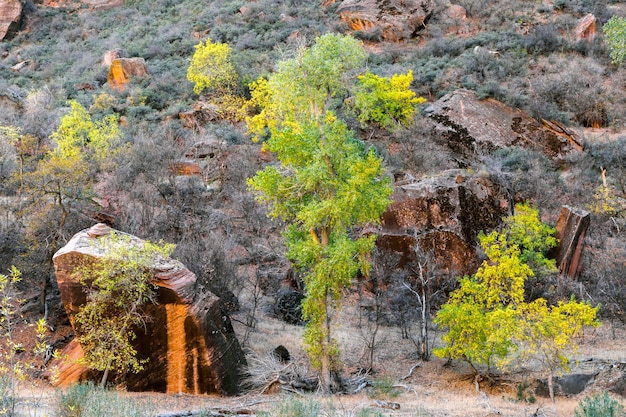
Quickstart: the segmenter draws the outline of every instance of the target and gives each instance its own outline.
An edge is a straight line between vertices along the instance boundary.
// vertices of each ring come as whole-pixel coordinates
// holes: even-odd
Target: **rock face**
[[[118,58],[113,60],[109,68],[109,71],[107,79],[110,87],[122,91],[125,85],[129,82],[131,77],[140,76],[148,76],[149,74],[147,67],[143,58]]]
[[[580,20],[576,28],[576,40],[579,41],[584,40],[590,43],[594,39],[596,31],[596,19],[593,14],[589,13]]]
[[[371,34],[380,33],[381,38],[388,41],[398,41],[415,37],[425,26],[426,21],[432,16],[435,4],[433,0],[344,0],[336,10],[341,19],[349,25],[352,30],[365,32]]]
[[[417,244],[424,253],[433,253],[438,265],[445,271],[456,274],[473,274],[478,266],[475,250],[475,244],[478,232],[495,228],[504,216],[508,215],[510,204],[507,197],[501,194],[497,185],[487,178],[471,177],[463,170],[449,170],[439,176],[399,187],[394,197],[394,201],[383,215],[383,225],[376,244],[385,251],[391,251],[400,255],[400,267],[413,260],[414,249]]]
[[[22,4],[20,0],[0,0],[0,41],[6,39],[10,38],[16,34],[21,26],[22,14]]]
[[[172,393],[216,393],[230,395],[238,393],[241,375],[241,367],[245,365],[245,358],[232,328],[229,318],[220,311],[218,298],[207,290],[198,285],[194,274],[177,261],[169,259],[154,262],[154,282],[157,286],[157,303],[146,306],[143,312],[149,317],[144,328],[136,329],[137,339],[133,342],[139,359],[147,359],[144,370],[138,373],[119,376],[130,391],[154,391]],[[103,255],[101,246],[92,244],[98,239],[106,239],[112,229],[102,223],[78,233],[53,258],[57,280],[63,303],[72,324],[76,313],[86,301],[84,288],[77,278],[72,276],[75,266],[86,258],[97,258]],[[95,377],[94,372],[73,361],[64,361],[59,368],[59,385],[66,386],[74,382]],[[82,358],[82,349],[75,339],[66,348],[60,357],[68,356],[72,359]],[[131,236],[131,244],[141,244],[142,240]]]
[[[559,269],[562,275],[572,278],[576,278],[580,272],[582,260],[582,253],[586,232],[590,223],[590,213],[584,210],[574,208],[567,206],[563,206],[556,224],[557,237],[559,240],[559,245],[555,257]]]
[[[496,150],[511,146],[518,146],[536,149],[552,159],[560,159],[570,152],[583,150],[577,135],[558,123],[544,120],[540,123],[520,110],[511,108],[494,99],[480,100],[474,92],[460,89],[446,95],[424,110],[437,124],[442,136],[453,152],[471,161],[476,152],[490,153]]]

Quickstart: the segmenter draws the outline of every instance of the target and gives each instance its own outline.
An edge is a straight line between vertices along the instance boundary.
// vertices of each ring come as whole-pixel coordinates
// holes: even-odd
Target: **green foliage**
[[[449,329],[443,337],[446,346],[433,351],[438,356],[468,361],[472,365],[486,365],[488,374],[492,365],[504,369],[512,358],[512,353],[521,350],[523,356],[536,356],[550,375],[567,367],[567,353],[576,347],[575,336],[579,335],[584,326],[597,326],[596,314],[598,309],[573,299],[550,306],[541,298],[529,303],[524,300],[524,282],[535,274],[528,263],[554,269],[553,261],[545,257],[546,251],[555,245],[554,230],[540,222],[537,211],[524,204],[517,204],[516,214],[505,219],[503,232],[493,232],[488,235],[481,234],[479,238],[488,260],[483,263],[474,276],[462,278],[458,289],[453,292],[437,314],[434,322]],[[525,349],[518,349],[521,344]]]
[[[338,99],[344,91],[346,73],[363,64],[365,53],[357,40],[347,36],[330,34],[319,38],[311,48],[301,51],[297,58],[281,62],[277,71],[266,80],[258,80],[253,89],[253,102],[261,108],[259,114],[247,120],[249,128],[255,135],[262,135],[266,128],[271,135],[263,147],[276,154],[280,166],[270,165],[248,180],[249,187],[257,193],[257,200],[270,206],[270,215],[284,220],[288,225],[283,235],[288,249],[287,255],[299,269],[305,271],[306,296],[302,306],[304,317],[307,321],[305,340],[313,365],[320,367],[328,385],[330,371],[338,352],[329,332],[329,310],[359,271],[366,275],[369,267],[367,257],[374,245],[374,236],[354,237],[353,228],[377,222],[390,201],[392,189],[388,179],[382,177],[382,162],[373,149],[367,150],[331,109],[339,103]]]
[[[194,84],[194,93],[199,94],[206,89],[208,89],[219,94],[231,92],[236,86],[238,79],[236,70],[231,61],[231,49],[226,43],[213,43],[209,37],[205,43],[201,42],[195,46],[195,52],[191,60],[187,73],[187,79]]]
[[[145,401],[139,401],[124,397],[116,391],[96,387],[91,383],[85,383],[81,384],[74,384],[64,390],[59,390],[56,395],[58,400],[58,417],[147,417],[154,416],[153,406]]]
[[[84,107],[75,101],[70,101],[70,112],[61,118],[60,126],[51,136],[56,143],[56,149],[51,153],[54,157],[70,159],[82,155],[85,160],[93,159],[97,163],[101,163],[112,157],[112,153],[120,142],[121,134],[119,130],[117,116],[109,115],[95,122]]]
[[[86,365],[93,369],[105,372],[101,384],[105,385],[109,369],[124,372],[137,372],[143,369],[142,363],[137,357],[132,342],[136,338],[135,327],[143,323],[142,305],[154,301],[155,287],[151,281],[153,272],[151,268],[158,259],[168,257],[174,245],[145,242],[141,245],[131,241],[129,236],[112,234],[96,241],[104,255],[99,259],[80,266],[75,273],[82,283],[90,286],[87,302],[74,318],[79,341],[85,353],[84,358]]]
[[[359,113],[358,118],[361,123],[375,122],[384,128],[392,130],[399,125],[409,124],[415,114],[416,106],[425,102],[424,98],[418,98],[409,88],[413,78],[412,70],[405,74],[395,74],[390,78],[380,77],[368,71],[360,76],[355,96],[355,106]]]
[[[371,395],[372,397],[377,399],[394,398],[401,394],[400,390],[393,385],[395,385],[393,379],[389,377],[374,379],[373,385],[373,389]]]
[[[609,46],[612,63],[620,66],[626,59],[626,19],[622,17],[613,16],[603,25],[603,30],[606,44]]]
[[[604,391],[603,393],[592,396],[585,397],[574,411],[574,417],[620,417],[624,416],[624,407],[616,400],[609,396],[608,392]]]

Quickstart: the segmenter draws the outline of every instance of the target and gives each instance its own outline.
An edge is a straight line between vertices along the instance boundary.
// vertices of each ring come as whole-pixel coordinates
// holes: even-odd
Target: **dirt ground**
[[[461,363],[446,364],[445,360],[434,357],[426,363],[416,359],[414,343],[400,337],[399,329],[383,327],[379,331],[374,356],[374,372],[366,377],[372,381],[390,380],[394,386],[392,393],[377,393],[370,387],[356,394],[327,396],[282,393],[262,394],[258,388],[244,395],[229,398],[201,395],[119,392],[124,396],[149,403],[158,415],[191,415],[192,411],[208,410],[217,415],[255,415],[262,411],[272,412],[280,402],[290,395],[307,400],[312,399],[320,403],[326,416],[357,416],[361,410],[368,408],[385,416],[479,417],[496,416],[540,416],[559,417],[572,416],[579,401],[587,395],[601,392],[607,382],[599,379],[582,393],[569,398],[558,397],[553,405],[549,399],[534,395],[532,391],[537,379],[545,377],[528,363],[498,377],[494,385],[482,380],[477,386],[467,366]],[[613,363],[626,362],[626,329],[605,323],[600,328],[589,331],[582,339],[579,351],[572,357],[571,373],[595,373]],[[271,318],[264,318],[250,337],[246,348],[256,356],[266,355],[275,347],[282,344],[290,351],[294,365],[306,370],[307,362],[301,346],[302,329]],[[354,321],[343,317],[351,314],[349,305],[342,313],[343,327],[335,332],[341,347],[346,379],[352,378],[367,362],[367,351],[363,346],[368,332],[355,326],[344,326]],[[18,406],[19,416],[57,416],[56,390],[44,381],[25,381],[21,386]],[[524,393],[525,400],[518,399],[518,385],[527,382],[529,386]],[[400,409],[380,408],[387,403],[397,403]],[[235,324],[238,335],[244,331]],[[257,366],[256,372],[265,372]]]

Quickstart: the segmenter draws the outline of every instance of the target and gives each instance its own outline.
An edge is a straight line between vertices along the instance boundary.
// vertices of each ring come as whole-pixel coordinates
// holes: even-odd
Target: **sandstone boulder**
[[[144,77],[149,75],[149,72],[143,58],[118,58],[113,60],[109,68],[109,72],[107,78],[109,85],[112,89],[116,89],[122,91],[125,85],[130,81],[131,77]]]
[[[144,327],[136,330],[137,337],[134,343],[138,358],[147,360],[143,371],[136,374],[117,375],[130,391],[154,391],[172,393],[216,393],[230,395],[237,393],[240,385],[241,367],[245,365],[245,359],[228,317],[220,311],[218,298],[198,283],[195,275],[179,262],[171,259],[154,261],[154,282],[157,286],[157,303],[145,306],[144,313],[148,318]],[[86,301],[85,288],[73,274],[76,265],[90,258],[102,257],[102,246],[93,244],[97,239],[107,239],[112,229],[101,223],[89,229],[78,233],[53,257],[58,285],[62,300],[72,325],[76,313]],[[77,381],[92,378],[94,373],[73,360],[59,364],[59,385],[66,386]],[[68,356],[73,359],[82,358],[82,349],[75,339],[66,348],[60,357]],[[131,235],[130,244],[142,244],[141,240]]]
[[[21,26],[23,6],[21,0],[0,0],[0,41],[6,39],[10,38],[16,34]]]
[[[584,210],[574,208],[567,206],[563,206],[556,224],[557,237],[559,241],[555,258],[561,274],[572,278],[576,278],[580,271],[582,264],[582,253],[586,232],[590,223],[590,213]]]
[[[394,201],[382,216],[382,226],[377,242],[378,248],[400,254],[400,267],[413,260],[416,244],[425,253],[432,253],[440,268],[451,273],[466,274],[474,273],[478,265],[476,254],[476,239],[480,231],[494,229],[509,212],[510,206],[508,198],[500,193],[500,188],[488,178],[473,177],[461,170],[449,170],[438,176],[398,187],[394,196]]]
[[[580,20],[576,28],[575,36],[577,41],[586,40],[584,41],[590,42],[594,39],[596,31],[596,19],[593,14],[589,13]]]
[[[536,149],[552,159],[561,159],[570,152],[583,150],[578,136],[561,124],[542,120],[541,123],[519,109],[513,109],[494,99],[479,99],[475,92],[459,89],[444,96],[425,110],[425,114],[435,121],[442,137],[453,152],[467,160],[472,160],[477,152],[488,153],[510,146],[518,146]]]
[[[103,57],[101,64],[101,65],[106,67],[110,67],[115,59],[126,58],[127,54],[125,50],[118,48],[106,52]]]
[[[338,6],[337,11],[342,21],[346,22],[352,30],[373,33],[380,32],[382,39],[389,41],[399,41],[415,37],[424,28],[427,21],[432,15],[435,5],[433,0],[345,0]]]

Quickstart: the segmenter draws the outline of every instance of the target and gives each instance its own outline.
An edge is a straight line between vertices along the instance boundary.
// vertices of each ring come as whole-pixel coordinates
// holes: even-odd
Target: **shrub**
[[[626,18],[614,16],[603,26],[605,41],[609,47],[611,59],[614,64],[619,65],[623,63],[626,59]]]
[[[111,391],[96,387],[91,383],[86,384],[77,384],[71,386],[65,390],[57,392],[59,417],[147,417],[155,415],[151,405],[144,401],[136,401],[129,398],[125,398],[115,391]]]
[[[623,416],[624,408],[617,400],[611,398],[605,390],[603,393],[591,397],[588,396],[580,402],[578,406],[575,410],[574,417],[619,417]]]

